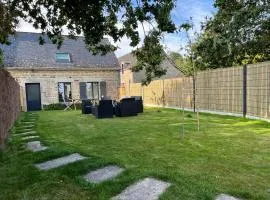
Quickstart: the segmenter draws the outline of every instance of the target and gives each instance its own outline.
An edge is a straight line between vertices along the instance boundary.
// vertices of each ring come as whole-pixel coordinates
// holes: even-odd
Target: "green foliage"
[[[187,114],[186,117],[188,118],[192,118],[192,115],[191,114]]]
[[[203,59],[204,67],[209,68],[228,67],[234,65],[245,64],[268,60],[270,59],[270,14],[269,16],[270,5],[269,1],[261,0],[257,1],[253,0],[240,1],[234,0],[216,0],[215,5],[218,10],[215,16],[206,23],[203,27],[204,32],[194,45],[195,53]]]
[[[143,47],[132,52],[136,55],[137,59],[137,64],[131,69],[136,72],[137,72],[143,69],[145,69],[146,74],[146,78],[143,80],[142,84],[145,85],[149,84],[154,77],[160,77],[165,74],[166,74],[166,69],[162,69],[161,63],[164,59],[165,55],[162,45],[159,43],[160,39],[160,32],[153,30],[149,35],[145,37]]]
[[[43,105],[43,110],[64,110],[66,108],[65,104],[61,103],[54,103],[56,104]],[[77,103],[76,106],[76,109],[81,109],[81,103]],[[71,108],[75,108],[74,106],[75,105],[71,106]]]
[[[28,0],[4,0],[0,2],[0,6],[6,8],[4,18],[6,29],[0,32],[0,43],[8,41],[8,34],[13,33],[19,18],[31,23],[37,29],[41,29],[43,34],[47,34],[51,41],[60,48],[64,39],[62,35],[63,27],[67,28],[69,32],[69,37],[75,39],[77,35],[83,34],[85,38],[85,42],[88,48],[95,54],[99,53],[104,54],[108,52],[116,50],[117,46],[102,42],[102,39],[106,36],[111,37],[115,43],[125,36],[131,40],[130,46],[135,47],[140,43],[138,28],[140,24],[147,22],[150,24],[156,23],[156,32],[155,37],[151,32],[147,37],[145,41],[153,37],[159,38],[155,42],[160,46],[160,35],[165,32],[171,33],[176,30],[175,26],[170,16],[171,11],[175,5],[175,0],[162,0],[158,1],[144,0],[131,1],[129,0],[113,0],[109,1],[105,0],[94,1],[84,0],[78,0],[74,1],[70,0],[61,0],[57,1],[49,0],[44,1]],[[146,78],[146,83],[150,81],[152,76],[160,76],[163,72],[157,67],[156,63],[144,59],[145,65],[152,67],[146,67],[147,71]],[[147,48],[147,50],[156,56],[162,58],[161,51]],[[44,44],[45,41],[43,37],[39,37],[40,44]],[[142,53],[146,50],[137,50]]]
[[[64,104],[58,103],[54,103],[56,104],[43,105],[43,110],[64,110],[66,106]]]
[[[10,44],[10,41],[9,43],[8,38],[9,34],[13,34],[18,23],[18,18],[16,17],[22,16],[17,11],[11,8],[10,4],[4,1],[1,1],[0,4],[0,44]]]
[[[191,58],[189,57],[184,57],[180,54],[176,52],[171,52],[170,55],[171,58],[174,62],[179,70],[186,76],[190,76],[194,74],[194,71]]]

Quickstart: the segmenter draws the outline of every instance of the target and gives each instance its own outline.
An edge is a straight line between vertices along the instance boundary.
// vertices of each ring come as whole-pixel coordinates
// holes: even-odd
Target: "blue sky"
[[[211,17],[215,11],[215,9],[213,6],[214,0],[176,0],[176,7],[172,13],[172,18],[174,22],[179,25],[189,20],[192,16],[196,31],[200,31],[200,22],[204,20],[206,16]],[[181,47],[184,47],[186,43],[186,40],[182,32],[177,34],[167,34],[164,36],[163,43],[167,51],[176,51],[180,52]],[[133,49],[129,47],[129,41],[127,38],[123,38],[122,41],[117,43],[119,48],[116,52],[116,56],[121,56],[128,53]],[[31,25],[24,22],[21,23],[17,30],[20,31],[39,32],[34,29]],[[142,40],[144,35],[142,28],[139,28],[141,38]]]
[[[205,17],[212,17],[216,10],[213,5],[214,1],[215,0],[177,0],[176,4],[176,8],[173,10],[172,14],[172,18],[173,20],[178,26],[186,22],[192,17],[192,20],[194,24],[194,30],[198,32],[200,31],[201,23],[203,21],[205,21]],[[164,39],[164,44],[168,51],[175,51],[179,52],[181,48],[183,48],[186,44],[186,38],[184,33],[179,33],[175,34],[167,34]]]
[[[176,8],[172,12],[171,16],[176,25],[180,25],[188,21],[192,17],[193,22],[195,31],[200,32],[200,23],[205,20],[205,17],[212,17],[216,10],[213,5],[214,0],[176,0]],[[166,34],[162,42],[165,47],[166,51],[174,51],[184,53],[183,49],[186,44],[186,38],[184,33]],[[120,47],[116,52],[116,56],[121,56],[133,50],[129,45],[129,40],[126,38],[122,38],[124,39],[116,44]],[[142,40],[144,35],[142,28],[143,27],[139,27],[139,32]],[[148,25],[145,25],[146,30]]]

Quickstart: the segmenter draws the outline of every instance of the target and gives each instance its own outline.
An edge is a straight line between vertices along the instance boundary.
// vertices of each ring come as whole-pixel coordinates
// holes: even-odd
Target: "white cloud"
[[[41,31],[42,30],[36,29],[34,28],[33,25],[22,20],[20,20],[19,24],[16,29],[17,31],[26,32],[33,32],[40,33]]]

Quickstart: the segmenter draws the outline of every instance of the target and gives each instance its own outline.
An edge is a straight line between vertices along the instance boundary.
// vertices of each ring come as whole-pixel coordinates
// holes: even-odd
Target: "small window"
[[[70,54],[68,53],[56,53],[56,62],[65,63],[70,63],[71,61]]]
[[[58,85],[58,90],[59,102],[66,102],[71,101],[72,97],[71,88],[71,83],[69,82],[59,82]]]

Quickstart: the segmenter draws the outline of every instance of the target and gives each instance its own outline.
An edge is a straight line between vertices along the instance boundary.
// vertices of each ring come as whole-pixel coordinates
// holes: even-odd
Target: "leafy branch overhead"
[[[76,39],[76,35],[84,34],[85,42],[89,49],[95,54],[100,53],[105,54],[108,52],[116,50],[117,46],[101,42],[105,36],[111,37],[115,43],[125,36],[131,40],[130,46],[135,47],[139,44],[140,40],[138,28],[141,23],[147,22],[156,24],[155,29],[155,34],[149,34],[148,38],[153,38],[153,40],[147,41],[149,46],[149,42],[154,41],[159,46],[159,39],[161,34],[165,32],[171,33],[175,31],[175,26],[170,17],[170,13],[174,6],[174,0],[161,0],[157,1],[149,0],[100,0],[96,1],[82,0],[18,0],[4,0],[0,2],[0,21],[1,25],[0,34],[0,43],[8,43],[8,35],[13,33],[18,24],[18,20],[21,19],[30,23],[37,29],[41,29],[43,34],[48,35],[52,42],[60,48],[63,42],[62,32],[64,28],[68,29],[70,38]],[[142,54],[146,49],[154,54],[160,52],[147,47],[140,50]],[[158,70],[153,67],[147,69],[148,72],[153,69],[152,74],[159,74]],[[40,44],[44,44],[44,39],[40,36]],[[147,66],[153,64],[145,60]]]

